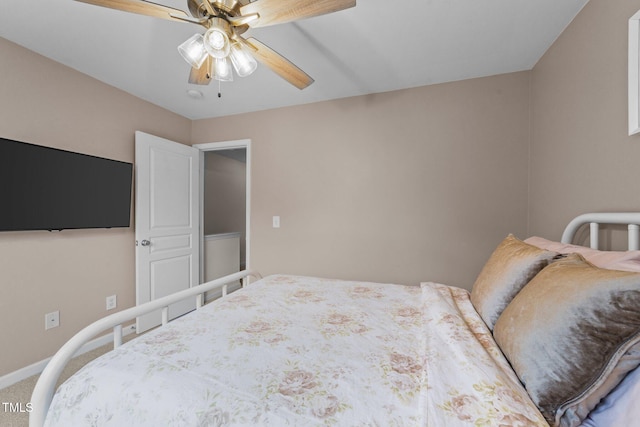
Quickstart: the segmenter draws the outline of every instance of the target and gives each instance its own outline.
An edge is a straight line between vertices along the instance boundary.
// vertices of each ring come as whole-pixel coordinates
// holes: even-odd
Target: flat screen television
[[[52,230],[98,228],[129,227],[130,218],[133,164],[1,138],[0,139],[0,231],[39,230]]]

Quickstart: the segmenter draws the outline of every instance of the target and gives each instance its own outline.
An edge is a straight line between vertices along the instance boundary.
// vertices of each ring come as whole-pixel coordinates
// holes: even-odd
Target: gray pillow
[[[559,253],[548,251],[526,243],[509,234],[498,246],[487,261],[473,286],[471,293],[471,302],[491,331],[495,323],[502,312],[521,289]]]
[[[495,325],[494,332],[495,339],[535,403],[552,426],[577,426],[600,401],[632,370],[640,364],[640,274],[599,268],[589,263],[579,254],[572,254],[549,265],[527,284],[502,313]]]

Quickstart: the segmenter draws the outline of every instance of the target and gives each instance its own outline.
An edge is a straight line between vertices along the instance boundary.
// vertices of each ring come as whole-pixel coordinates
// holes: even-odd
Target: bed
[[[254,273],[242,272],[101,319],[72,338],[54,357],[39,379],[32,397],[31,426],[312,426],[331,425],[354,426],[595,426],[633,425],[639,414],[633,403],[640,393],[640,260],[638,231],[640,214],[586,214],[570,222],[560,243],[536,237],[523,241],[509,234],[494,250],[470,291],[432,282],[411,286],[285,275],[267,276],[207,305],[200,304],[202,292],[220,289],[226,294],[227,285]],[[54,391],[55,382],[66,362],[82,344],[107,328],[114,328],[114,350],[91,362]],[[617,252],[596,250],[599,223],[628,224],[630,250]],[[162,309],[164,325],[122,345],[120,325],[141,314]],[[168,323],[165,308],[177,298],[198,298],[198,310]],[[569,244],[584,223],[591,224],[591,249]]]

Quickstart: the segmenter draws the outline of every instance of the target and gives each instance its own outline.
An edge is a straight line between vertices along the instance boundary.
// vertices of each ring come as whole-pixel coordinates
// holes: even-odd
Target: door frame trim
[[[200,151],[200,228],[200,257],[204,252],[204,171],[205,152],[219,151],[233,149],[246,149],[246,199],[245,203],[246,207],[245,254],[245,269],[250,270],[251,266],[250,260],[251,236],[250,230],[251,220],[251,166],[252,162],[251,143],[251,139],[243,139],[239,140],[234,140],[218,142],[194,144],[192,146]],[[204,263],[200,262],[200,271],[201,283],[204,277]]]

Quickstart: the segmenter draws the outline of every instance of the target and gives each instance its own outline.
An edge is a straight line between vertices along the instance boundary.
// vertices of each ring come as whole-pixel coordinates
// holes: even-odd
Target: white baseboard
[[[0,377],[0,389],[5,388],[34,375],[40,374],[44,369],[51,358],[50,357]],[[102,346],[113,342],[113,332],[94,339],[85,344],[75,353],[74,357],[81,355]],[[122,327],[122,335],[125,336],[135,332],[135,324]]]

